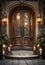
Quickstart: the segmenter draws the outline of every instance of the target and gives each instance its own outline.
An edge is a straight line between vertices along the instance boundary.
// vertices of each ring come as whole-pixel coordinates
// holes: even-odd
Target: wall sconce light
[[[7,18],[4,18],[3,17],[2,22],[6,22],[7,20]]]
[[[2,15],[2,21],[7,21],[7,17],[5,13]]]
[[[7,21],[7,16],[5,10],[4,13],[2,15],[2,24],[5,24]]]
[[[38,22],[42,22],[42,18],[40,14],[41,13],[38,13],[37,20]]]
[[[40,0],[38,0],[38,8],[39,12],[38,10],[37,20],[38,22],[42,22],[42,18],[41,11],[41,6],[42,2],[41,4],[42,0],[40,3]]]
[[[42,22],[42,18],[40,17],[37,18],[38,22]]]
[[[6,23],[7,19],[7,17],[3,17],[2,20],[2,24],[5,23]]]

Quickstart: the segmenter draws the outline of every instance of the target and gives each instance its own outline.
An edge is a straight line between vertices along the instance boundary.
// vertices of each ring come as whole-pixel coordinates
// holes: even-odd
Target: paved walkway
[[[45,65],[45,60],[39,59],[27,60],[14,60],[6,59],[2,59],[4,60],[0,60],[0,65]]]

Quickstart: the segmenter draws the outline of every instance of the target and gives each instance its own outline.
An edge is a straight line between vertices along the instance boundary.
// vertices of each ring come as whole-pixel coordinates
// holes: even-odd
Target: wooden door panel
[[[30,39],[28,38],[24,38],[24,45],[26,46],[30,46]]]
[[[34,26],[33,22],[34,24],[32,14],[29,12],[24,11],[20,11],[20,12],[16,12],[14,16],[14,34],[15,40],[14,41],[14,45],[18,47],[16,48],[21,47],[22,48],[31,47],[33,44],[33,39],[32,40],[31,37],[33,38],[34,37]],[[16,14],[18,13],[18,15]],[[26,16],[25,17],[25,15],[26,15]]]
[[[23,45],[21,44],[22,42],[21,38],[17,38],[15,39],[16,43],[14,44],[19,45]]]

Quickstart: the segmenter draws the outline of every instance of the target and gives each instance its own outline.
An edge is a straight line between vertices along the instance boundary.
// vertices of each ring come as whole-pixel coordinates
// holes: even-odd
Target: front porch
[[[30,59],[39,58],[39,55],[33,54],[35,53],[31,50],[32,51],[28,50],[29,51],[25,50],[15,50],[13,51],[12,52],[12,53],[8,55],[6,55],[6,58],[13,59]]]

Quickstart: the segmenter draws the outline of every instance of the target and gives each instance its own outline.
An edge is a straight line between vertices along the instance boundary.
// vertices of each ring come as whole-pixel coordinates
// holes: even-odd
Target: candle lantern
[[[10,44],[10,47],[12,47],[12,44]]]
[[[38,44],[37,47],[38,48],[41,46]]]
[[[11,47],[9,45],[8,50],[9,55],[11,51]]]
[[[6,46],[4,43],[2,47],[3,47],[3,50]]]
[[[2,56],[3,54],[2,58],[5,59],[5,49],[2,50]]]
[[[34,55],[36,52],[36,48],[37,47],[33,46]]]
[[[6,50],[5,52],[6,45],[4,43],[2,47],[3,48],[2,51],[3,59],[5,59]]]
[[[42,48],[39,48],[39,54],[41,57],[42,53]]]
[[[3,57],[5,54],[5,50],[3,48],[2,54],[3,52]]]
[[[12,44],[10,44],[10,54],[12,49]]]
[[[33,50],[36,51],[36,47],[34,45]]]

